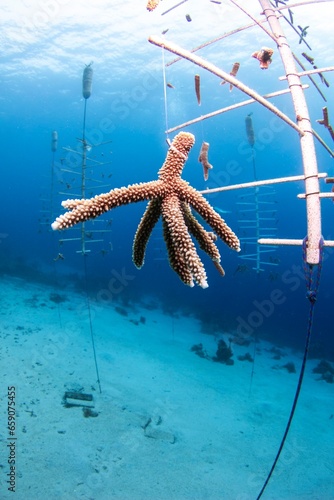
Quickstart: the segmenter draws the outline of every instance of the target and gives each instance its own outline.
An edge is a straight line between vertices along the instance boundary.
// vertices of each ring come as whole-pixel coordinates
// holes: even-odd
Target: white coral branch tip
[[[57,220],[55,221],[51,224],[52,231],[53,229],[54,231],[59,229],[60,224]]]

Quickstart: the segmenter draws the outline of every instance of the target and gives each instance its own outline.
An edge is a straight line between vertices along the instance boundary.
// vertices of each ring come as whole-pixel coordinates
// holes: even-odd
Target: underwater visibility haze
[[[334,426],[333,247],[334,184],[333,1],[251,0],[120,1],[16,0],[10,4],[1,0],[1,174],[0,281],[1,313],[1,459],[0,498],[125,500],[204,499],[334,499]]]

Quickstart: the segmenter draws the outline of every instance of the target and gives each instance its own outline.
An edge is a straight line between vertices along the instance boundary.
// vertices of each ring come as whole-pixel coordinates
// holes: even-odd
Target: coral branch
[[[257,101],[283,120],[302,135],[304,134],[303,130],[297,125],[285,114],[253,90],[234,77],[214,65],[190,52],[178,46],[178,45],[156,36],[151,35],[148,39],[150,43],[163,48],[186,59],[225,80],[231,84]]]
[[[199,105],[201,104],[201,100],[200,83],[200,76],[197,74],[196,74],[194,79],[195,83],[195,91],[198,104]]]
[[[208,158],[209,143],[203,141],[201,148],[199,157],[198,161],[202,164],[203,168],[204,180],[207,181],[208,179],[209,174],[209,170],[213,168],[213,166],[209,163]]]
[[[146,8],[148,11],[152,11],[158,6],[159,2],[159,0],[148,0]]]
[[[213,261],[220,274],[224,276],[224,271],[220,264],[220,254],[214,242],[218,237],[211,232],[206,231],[191,213],[189,204],[196,210],[226,244],[235,250],[239,251],[239,240],[233,232],[215,211],[202,195],[181,178],[182,169],[187,159],[188,154],[194,143],[194,135],[182,131],[174,139],[170,147],[165,161],[158,173],[158,180],[115,189],[89,199],[63,201],[62,205],[70,211],[58,217],[52,225],[53,230],[68,228],[78,223],[93,219],[105,212],[118,206],[145,200],[150,200],[136,232],[133,245],[133,262],[139,268],[143,266],[146,247],[153,229],[161,215],[163,222],[164,238],[166,242],[170,265],[184,283],[193,287],[194,282],[204,288],[208,286],[205,270],[191,236],[197,240],[200,247]]]
[[[161,203],[160,199],[155,199],[150,201],[142,218],[136,232],[133,245],[133,252],[132,256],[134,264],[138,268],[143,267],[146,248],[149,239],[154,227],[158,221],[160,217],[161,211]]]

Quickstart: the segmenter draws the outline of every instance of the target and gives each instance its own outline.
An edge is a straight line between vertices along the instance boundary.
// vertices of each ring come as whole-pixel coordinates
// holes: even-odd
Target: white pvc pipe
[[[306,204],[307,214],[307,234],[308,240],[306,252],[306,261],[310,264],[318,264],[320,259],[319,242],[321,238],[321,211],[319,193],[319,189],[318,170],[313,136],[310,118],[301,82],[297,72],[292,52],[274,9],[268,0],[259,0],[261,6],[273,33],[275,35],[278,48],[286,73],[295,111],[296,118],[300,127],[304,131],[300,138],[301,149],[305,179]]]
[[[221,108],[205,115],[201,115],[201,116],[183,123],[171,128],[166,131],[166,134],[168,134],[191,125],[216,116],[227,112],[256,102],[255,99],[249,99],[224,108]],[[289,93],[291,89],[284,89],[284,90],[274,92],[261,96],[266,99],[267,99]],[[309,85],[303,85],[303,89],[309,88]]]
[[[302,76],[306,76],[311,74],[322,73],[330,71],[334,71],[334,66],[330,67],[327,67],[314,69],[301,72],[297,73],[297,76],[301,77]],[[280,81],[286,80],[288,78],[285,74],[285,76],[278,77]]]
[[[297,181],[305,181],[304,175],[299,175],[297,176],[292,176],[265,180],[259,181],[255,181],[246,183],[242,183],[233,185],[224,186],[217,188],[210,189],[199,191],[200,193],[205,195],[208,194],[239,189],[263,186],[281,183]],[[319,178],[323,178],[327,177],[327,173],[319,173],[318,176]]]
[[[161,38],[157,36],[150,36],[148,40],[150,43],[163,48],[190,61],[232,84],[234,86],[254,99],[276,115],[301,134],[303,134],[303,130],[292,120],[275,106],[262,97],[262,96],[250,88],[228,73],[215,66],[215,65],[173,43]]]
[[[319,196],[321,198],[326,198],[333,199],[334,197],[334,192],[323,192],[325,193],[320,193]],[[297,195],[297,198],[304,199],[306,198],[305,192]]]
[[[300,246],[304,243],[302,239],[284,239],[264,238],[260,238],[258,241],[259,244],[266,245],[280,245],[285,246],[283,245],[290,246]],[[326,247],[334,247],[334,241],[332,240],[324,240],[323,245]]]

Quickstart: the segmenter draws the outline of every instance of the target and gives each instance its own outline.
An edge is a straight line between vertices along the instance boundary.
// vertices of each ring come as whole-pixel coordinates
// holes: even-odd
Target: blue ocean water
[[[80,252],[80,241],[59,241],[79,237],[80,227],[58,232],[51,231],[51,223],[62,212],[61,201],[81,192],[81,168],[85,100],[82,96],[82,73],[92,60],[93,76],[92,95],[87,99],[85,137],[91,147],[87,156],[86,196],[90,197],[114,188],[155,179],[167,153],[166,129],[249,98],[236,89],[221,84],[217,77],[184,60],[163,68],[173,57],[147,42],[148,35],[168,29],[165,37],[189,49],[251,21],[228,2],[189,2],[162,16],[172,3],[164,0],[156,12],[147,13],[144,2],[133,4],[100,1],[90,7],[79,1],[72,3],[54,0],[47,9],[37,2],[18,2],[4,8],[4,56],[1,64],[2,74],[1,122],[2,179],[0,245],[1,273],[34,282],[51,284],[60,289],[86,291],[93,303],[129,305],[138,303],[146,297],[154,297],[168,314],[198,317],[206,334],[217,335],[222,331],[239,344],[255,338],[303,352],[310,313],[303,250],[300,246],[282,246],[262,257],[261,272],[255,272],[254,262],[242,259],[257,248],[242,241],[240,255],[218,242],[225,274],[222,278],[208,257],[199,249],[208,277],[208,289],[186,287],[169,266],[160,222],[149,240],[144,267],[136,270],[131,258],[133,237],[146,206],[142,203],[117,208],[101,217],[105,222],[88,222],[85,227],[88,252],[84,257]],[[196,141],[181,176],[198,190],[266,179],[303,174],[299,134],[256,102],[182,129],[194,133]],[[240,61],[239,79],[261,95],[286,88],[286,82],[277,79],[285,73],[276,48],[269,70],[261,70],[251,53],[273,43],[259,28],[253,28],[233,35],[197,53],[228,72],[236,60]],[[274,185],[268,198],[261,187],[258,195],[272,202],[259,236],[266,237],[268,224],[276,237],[302,239],[307,235],[305,201],[296,197],[305,191],[303,181]],[[329,3],[294,9],[295,26],[310,25],[306,39],[312,51],[283,20],[293,50],[308,70],[312,67],[300,53],[311,53],[318,68],[332,65],[332,35],[329,27],[321,25],[319,19],[331,19],[334,7]],[[325,248],[322,257],[320,283],[314,312],[310,356],[334,361],[333,323],[330,315],[333,299],[333,248]],[[208,199],[240,238],[254,237],[253,225],[246,230],[244,221],[248,216],[240,203],[255,199],[255,190],[246,189],[207,195]],[[333,150],[332,140],[327,130],[317,122],[322,116],[322,108],[327,105],[330,119],[334,114],[332,72],[324,73],[329,86],[325,85],[317,74],[312,76],[328,101],[323,99],[313,84],[304,77],[303,83],[310,85],[305,93],[312,126]],[[333,202],[327,198],[322,203],[322,233],[325,240],[333,240]],[[333,176],[333,158],[317,141],[315,146],[319,171]],[[198,157],[202,141],[210,142],[209,159],[213,167],[206,183]],[[284,95],[270,100],[295,121],[290,95]],[[256,140],[252,148],[248,142],[245,121],[250,113]],[[195,73],[201,78],[201,107],[197,102],[194,86]],[[254,0],[248,8],[259,18],[261,10],[260,5]],[[51,152],[52,131],[58,134],[58,150]],[[96,229],[110,230],[97,237],[103,241],[90,243]],[[320,180],[321,191],[330,191],[330,186]],[[312,285],[316,287],[316,265]],[[177,132],[167,134],[171,141]]]
[[[154,179],[166,156],[165,128],[242,100],[244,96],[236,89],[228,91],[228,85],[220,86],[216,77],[183,61],[166,68],[166,79],[175,89],[166,88],[168,120],[166,123],[161,55],[160,50],[142,39],[138,57],[134,49],[129,57],[130,40],[125,44],[125,34],[114,41],[105,40],[88,25],[81,31],[69,16],[62,26],[58,18],[34,31],[22,28],[22,49],[9,40],[11,47],[3,64],[2,135],[2,175],[4,216],[2,222],[2,267],[4,272],[16,266],[16,260],[29,269],[33,261],[37,271],[50,266],[57,251],[57,239],[64,236],[49,231],[41,209],[48,210],[47,202],[41,202],[41,197],[50,196],[52,154],[50,150],[51,132],[56,129],[59,138],[55,161],[52,215],[61,213],[60,201],[67,197],[56,193],[72,182],[61,170],[64,157],[68,167],[80,163],[80,155],[75,157],[61,148],[69,147],[80,151],[84,104],[81,86],[83,68],[92,61],[94,70],[92,95],[87,102],[86,138],[94,146],[87,158],[112,162],[98,170],[90,168],[97,178],[110,180],[110,188]],[[279,247],[271,256],[278,266],[267,266],[262,273],[252,272],[252,261],[246,268],[237,268],[244,263],[234,252],[220,244],[225,277],[221,278],[205,255],[203,259],[208,273],[209,289],[186,289],[169,268],[160,227],[156,229],[148,247],[145,265],[141,271],[136,270],[131,262],[132,239],[145,206],[142,202],[136,206],[119,208],[112,213],[111,252],[102,257],[98,243],[87,259],[92,286],[106,286],[105,281],[113,269],[125,269],[133,277],[127,293],[156,294],[170,307],[188,310],[231,331],[237,329],[267,336],[276,342],[303,347],[309,305],[305,297],[302,248]],[[251,112],[255,132],[254,161],[257,179],[302,174],[302,163],[298,135],[265,109],[253,104],[191,126],[187,130],[195,134],[196,142],[182,176],[198,189],[254,180],[251,148],[247,142],[244,118]],[[261,94],[286,87],[276,79],[283,72],[278,53],[268,71],[261,71],[247,49],[242,50],[236,36],[211,46],[207,55],[229,70],[236,51],[241,63],[238,78]],[[306,234],[305,202],[295,198],[304,189],[301,182],[273,187],[276,214],[274,223],[277,237],[305,238]],[[329,309],[331,304],[331,249],[326,249],[314,327],[313,344],[329,357],[334,355]],[[207,197],[213,205],[229,212],[225,216],[227,223],[239,236],[240,211],[236,202],[241,192],[232,191]],[[332,141],[327,131],[316,123],[325,102],[311,83],[306,95],[314,126],[327,142]],[[203,180],[201,167],[197,160],[202,140],[210,143],[210,161],[214,166],[207,184]],[[62,251],[66,257],[66,267],[81,275],[83,259],[65,244]],[[323,236],[331,240],[332,201],[325,199],[322,203]],[[332,157],[316,143],[319,170],[331,174]],[[183,35],[195,43],[190,27],[180,14],[174,16],[170,31],[188,29]],[[290,96],[282,96],[271,101],[292,117],[293,113]],[[195,97],[193,81],[195,72],[201,76],[202,103],[200,108]],[[283,294],[281,304],[271,307],[266,301],[275,288]],[[332,87],[326,88],[315,74],[315,79],[327,97],[329,112],[332,104]],[[315,46],[312,53],[318,66],[327,65],[326,57]],[[300,52],[305,46],[297,43],[296,35],[291,34],[292,42]],[[81,49],[80,57],[72,57],[75,44]],[[263,302],[268,305],[268,312],[257,307]],[[101,49],[104,42],[110,47],[106,53]],[[54,10],[60,19],[63,7]],[[29,40],[28,36],[37,32],[36,40]],[[35,9],[30,19],[39,19]],[[332,74],[326,73],[326,78],[331,84]],[[100,147],[95,145],[107,141],[112,142]],[[69,47],[58,45],[65,39]],[[44,63],[38,63],[39,52]],[[74,237],[71,229],[66,236]],[[240,326],[250,322],[249,328]],[[312,43],[312,32],[307,39]]]

